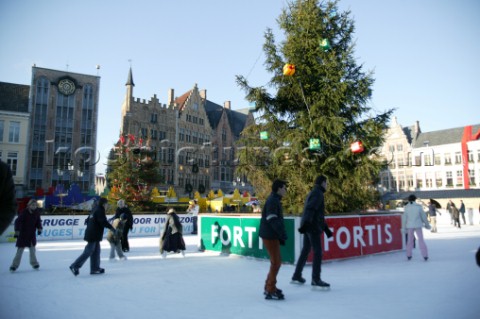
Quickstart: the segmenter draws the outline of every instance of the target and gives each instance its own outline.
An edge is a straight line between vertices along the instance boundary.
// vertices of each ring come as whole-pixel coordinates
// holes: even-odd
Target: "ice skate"
[[[325,282],[320,279],[321,280],[312,280],[311,285],[313,290],[329,290],[330,288],[330,284]]]
[[[303,285],[306,281],[303,277],[299,276],[293,276],[291,282],[293,284]]]
[[[285,297],[282,292],[277,289],[276,291],[272,293],[268,292],[265,295],[265,299],[268,300],[284,300],[285,298]]]

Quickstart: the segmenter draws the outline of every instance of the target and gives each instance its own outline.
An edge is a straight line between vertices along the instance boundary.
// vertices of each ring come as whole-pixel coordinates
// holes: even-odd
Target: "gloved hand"
[[[19,231],[15,231],[13,238],[14,236],[14,238],[18,238],[19,236]]]
[[[431,228],[431,225],[429,224],[425,224],[425,228],[428,230],[432,229]]]
[[[40,229],[37,230],[37,235],[41,235],[42,234],[42,230]]]
[[[309,230],[311,226],[309,222],[305,222],[305,224],[304,222],[302,226],[301,224],[301,227],[297,230],[302,234],[303,234]]]
[[[282,239],[279,240],[281,246],[285,246],[286,241]]]
[[[331,238],[333,235],[333,233],[327,225],[324,230],[324,232],[327,237],[327,238]]]

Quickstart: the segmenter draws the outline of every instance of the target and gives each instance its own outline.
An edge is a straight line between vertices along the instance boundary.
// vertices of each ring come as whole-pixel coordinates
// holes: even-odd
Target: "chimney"
[[[200,97],[205,100],[207,99],[207,93],[206,89],[203,89],[199,91]]]
[[[224,107],[225,109],[229,109],[230,111],[231,107],[231,101],[225,101],[224,103]]]
[[[174,102],[174,89],[170,88],[168,92],[168,99],[167,103],[168,105],[172,105]]]

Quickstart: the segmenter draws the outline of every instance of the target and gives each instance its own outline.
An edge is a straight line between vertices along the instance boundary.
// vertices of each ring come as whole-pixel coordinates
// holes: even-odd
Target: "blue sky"
[[[107,150],[118,138],[121,105],[125,95],[125,85],[130,65],[134,71],[134,97],[149,100],[155,93],[162,103],[166,103],[168,89],[173,88],[177,97],[189,90],[197,83],[200,89],[207,89],[207,99],[221,105],[226,101],[231,101],[233,109],[248,107],[244,94],[235,83],[235,75],[247,76],[252,86],[265,85],[272,76],[265,71],[262,47],[266,28],[273,28],[279,41],[282,36],[275,21],[286,4],[286,0],[211,0],[141,1],[109,0],[103,1],[89,0],[73,2],[54,0],[38,1],[34,0],[12,1],[2,0],[0,4],[0,81],[31,85],[31,66],[63,70],[79,73],[97,75],[96,64],[102,66],[98,72],[101,77],[98,148],[103,156],[107,156]],[[389,0],[340,0],[339,10],[350,10],[356,26],[356,61],[374,73],[375,82],[370,105],[379,112],[396,107],[395,115],[401,125],[408,126],[419,120],[422,131],[432,131],[480,123],[480,109],[477,91],[480,87],[479,33],[480,0]],[[96,172],[103,172],[105,165],[99,164]]]

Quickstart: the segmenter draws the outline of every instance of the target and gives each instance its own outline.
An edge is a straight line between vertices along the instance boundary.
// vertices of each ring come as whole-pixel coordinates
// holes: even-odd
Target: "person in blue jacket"
[[[101,251],[100,244],[103,238],[104,228],[106,227],[115,233],[115,229],[107,220],[105,212],[107,204],[107,198],[100,198],[97,205],[87,219],[87,227],[86,227],[84,239],[87,243],[83,252],[71,265],[69,268],[76,277],[79,273],[79,270],[88,258],[90,258],[90,274],[102,274],[106,271],[102,268],[100,268],[100,255]]]
[[[263,241],[263,245],[266,249],[270,258],[270,267],[265,284],[264,289],[265,299],[271,299],[280,300],[284,299],[284,295],[281,289],[276,287],[278,273],[281,266],[281,262],[280,245],[285,245],[287,238],[284,222],[283,214],[283,210],[281,202],[282,197],[286,194],[287,189],[286,182],[281,180],[275,180],[272,185],[272,191],[266,201],[262,212],[262,216],[260,221],[259,234]]]

